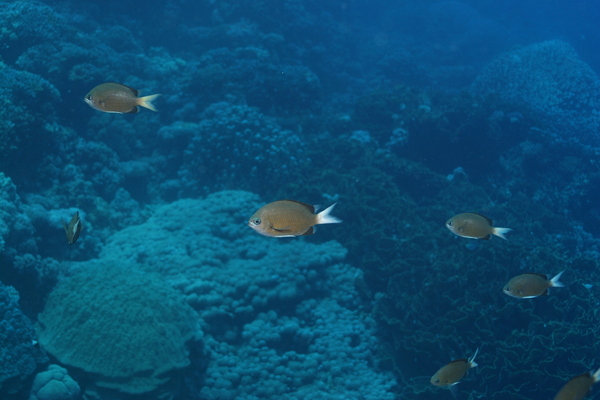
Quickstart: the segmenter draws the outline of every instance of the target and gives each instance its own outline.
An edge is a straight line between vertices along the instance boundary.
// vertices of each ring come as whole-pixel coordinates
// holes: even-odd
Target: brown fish
[[[600,367],[595,373],[589,372],[575,377],[568,381],[555,396],[553,400],[580,400],[587,396],[591,389],[592,385],[600,380]]]
[[[137,113],[139,105],[154,111],[158,111],[151,102],[161,95],[157,94],[143,97],[138,97],[138,91],[125,85],[110,82],[98,85],[94,88],[85,96],[84,101],[93,108],[100,111],[110,113]]]
[[[482,215],[474,213],[461,213],[453,217],[446,222],[446,226],[450,231],[459,236],[467,238],[487,240],[493,235],[506,239],[504,234],[511,231],[513,229],[507,228],[492,227],[492,220]]]
[[[315,231],[315,225],[321,224],[338,223],[343,222],[330,214],[337,202],[315,215],[315,206],[292,200],[280,200],[268,204],[262,207],[252,216],[247,225],[262,235],[274,237],[288,237],[313,234]]]
[[[68,227],[63,221],[63,225],[65,230],[68,243],[71,245],[75,243],[79,237],[83,226],[80,219],[79,215],[79,211],[77,211],[70,221]]]
[[[504,286],[503,291],[507,295],[518,298],[533,298],[542,295],[548,295],[549,289],[551,287],[565,287],[559,280],[564,271],[562,271],[551,279],[549,281],[546,275],[531,273],[522,274],[514,277]]]
[[[478,348],[474,355],[468,359],[459,359],[452,361],[438,370],[431,378],[430,382],[436,386],[449,388],[454,395],[456,394],[456,389],[454,386],[465,376],[469,369],[477,366],[474,360],[478,353]]]

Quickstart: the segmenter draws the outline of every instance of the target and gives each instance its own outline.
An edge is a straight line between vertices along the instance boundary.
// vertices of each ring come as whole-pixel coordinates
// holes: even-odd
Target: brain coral
[[[560,139],[567,140],[573,135],[585,144],[600,145],[597,133],[600,128],[600,80],[596,73],[584,62],[579,58],[575,50],[567,43],[557,40],[552,40],[533,44],[500,56],[487,67],[478,77],[473,84],[472,89],[474,93],[484,95],[490,93],[495,93],[505,100],[526,105],[538,113],[554,131],[560,132]]]
[[[29,400],[74,400],[79,398],[80,392],[80,386],[70,376],[67,370],[57,365],[52,364],[44,371],[37,374],[32,385]]]
[[[39,316],[38,332],[40,344],[62,363],[79,368],[93,375],[98,386],[116,389],[126,393],[146,393],[171,379],[169,372],[187,366],[189,362],[186,342],[199,333],[196,313],[186,304],[181,295],[153,275],[140,272],[135,266],[111,261],[81,263],[72,276],[63,279],[51,293],[44,310]]]

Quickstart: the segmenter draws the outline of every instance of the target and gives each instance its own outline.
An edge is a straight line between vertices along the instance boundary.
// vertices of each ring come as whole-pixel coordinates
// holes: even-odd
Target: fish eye
[[[251,222],[252,224],[257,226],[261,224],[261,219],[259,218],[255,218],[251,220]]]
[[[87,95],[86,98],[88,100],[92,100],[92,96],[91,95]]]
[[[438,378],[434,380],[434,383],[438,384],[439,382],[440,384],[440,379]]]
[[[511,288],[507,286],[505,289],[507,291],[511,291]]]
[[[450,221],[448,221],[447,224],[447,226],[451,226],[454,224]]]

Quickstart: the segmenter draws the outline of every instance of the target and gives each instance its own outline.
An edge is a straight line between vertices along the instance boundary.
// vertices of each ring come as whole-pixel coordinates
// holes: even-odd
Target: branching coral
[[[285,180],[291,169],[303,162],[303,155],[304,144],[295,133],[281,128],[273,119],[260,113],[257,109],[243,105],[236,105],[224,102],[214,104],[207,108],[201,117],[201,122],[194,124],[178,122],[163,128],[157,133],[165,140],[162,148],[173,149],[185,137],[189,143],[183,153],[183,161],[178,172],[185,195],[201,192],[209,188],[235,188],[259,190],[263,187],[276,186]],[[172,161],[174,167],[181,162],[182,155],[171,152],[168,156]],[[268,180],[262,179],[266,175],[270,176]]]
[[[31,322],[21,311],[19,305],[19,295],[15,289],[0,283],[0,314],[3,318],[0,322],[0,396],[4,398],[19,391],[24,383],[35,370],[38,363],[47,362],[47,359],[35,345],[35,332]]]

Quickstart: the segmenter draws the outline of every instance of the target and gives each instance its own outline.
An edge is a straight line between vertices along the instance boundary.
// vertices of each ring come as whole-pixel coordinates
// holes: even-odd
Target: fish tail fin
[[[594,381],[595,382],[596,382],[600,381],[600,368],[595,371],[596,372],[591,373],[591,376]]]
[[[561,282],[559,280],[564,271],[562,271],[559,273],[550,280],[550,282],[552,287],[564,287],[565,285]]]
[[[507,240],[507,238],[503,235],[505,234],[513,230],[510,228],[506,228],[494,227],[492,233],[497,236],[503,239]]]
[[[343,221],[342,220],[332,215],[331,216],[331,212],[337,203],[337,202],[327,208],[317,214],[317,223],[315,224],[321,224],[340,223]]]
[[[139,106],[141,106],[149,109],[153,111],[157,112],[157,110],[153,104],[152,102],[158,97],[161,95],[159,94],[156,94],[152,95],[146,96],[139,98]]]

